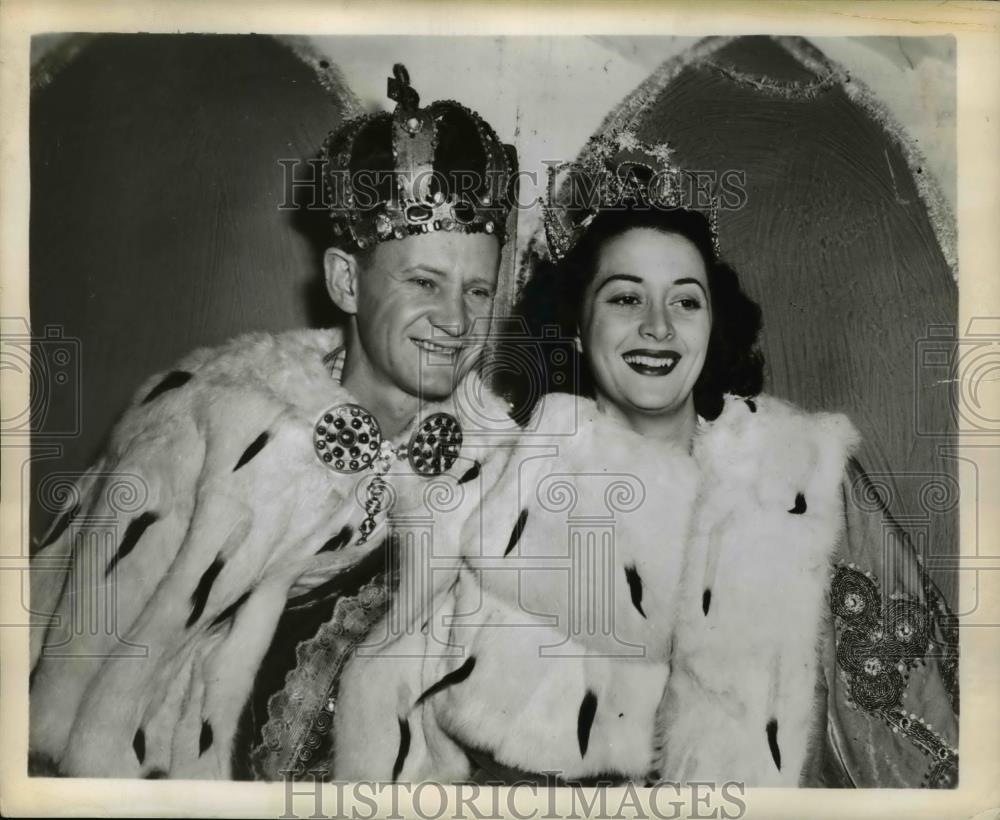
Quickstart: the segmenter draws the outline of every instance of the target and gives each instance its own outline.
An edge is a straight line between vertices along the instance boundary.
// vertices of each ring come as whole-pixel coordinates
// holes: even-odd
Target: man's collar
[[[343,370],[346,359],[346,346],[340,345],[326,354],[323,358],[324,365],[326,366],[331,377],[338,385],[342,385]]]

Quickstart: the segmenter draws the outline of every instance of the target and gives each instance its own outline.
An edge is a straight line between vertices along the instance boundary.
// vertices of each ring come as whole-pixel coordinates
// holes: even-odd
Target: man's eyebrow
[[[405,274],[415,272],[423,272],[432,274],[441,277],[448,277],[448,271],[426,264],[418,264],[407,267],[401,271]]]
[[[454,275],[446,269],[424,264],[418,264],[402,269],[399,275],[406,275],[417,272],[430,274],[439,278],[446,279]],[[496,287],[496,283],[491,279],[483,277],[477,277],[465,283],[467,285],[481,285],[487,287],[492,290]]]
[[[609,283],[616,280],[629,281],[629,282],[642,283],[644,280],[640,277],[634,275],[621,273],[614,273],[603,280],[596,290],[595,295]]]

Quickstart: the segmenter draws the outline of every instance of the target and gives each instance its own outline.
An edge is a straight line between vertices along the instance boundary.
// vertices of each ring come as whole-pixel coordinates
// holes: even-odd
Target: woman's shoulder
[[[716,419],[702,423],[695,444],[694,454],[702,469],[719,481],[783,486],[789,482],[814,488],[830,498],[842,481],[850,459],[860,442],[860,436],[851,421],[842,413],[807,411],[783,399],[762,394],[754,397],[726,396],[722,411]]]
[[[535,452],[540,445],[556,455],[556,460],[549,463],[550,468],[571,471],[576,474],[619,473],[642,476],[644,482],[649,476],[662,474],[680,481],[680,474],[693,473],[694,465],[687,452],[675,444],[646,437],[634,431],[618,420],[602,412],[592,398],[572,394],[552,393],[540,399],[530,420],[521,433],[519,444],[530,444]]]
[[[702,424],[700,440],[718,447],[727,447],[737,450],[773,450],[791,448],[800,443],[833,447],[843,454],[843,463],[854,453],[860,443],[860,435],[851,420],[842,412],[808,411],[786,400],[765,393],[752,397],[725,395],[722,411],[717,418]]]
[[[633,446],[641,444],[653,446],[654,442],[631,429],[599,409],[595,400],[589,397],[568,393],[549,393],[539,399],[529,421],[523,428],[522,435],[544,439],[550,442],[561,441],[568,444],[572,442],[581,444],[595,437],[606,443],[620,442]]]

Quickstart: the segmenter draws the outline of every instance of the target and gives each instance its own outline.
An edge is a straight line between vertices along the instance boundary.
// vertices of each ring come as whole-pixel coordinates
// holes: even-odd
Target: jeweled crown
[[[593,136],[573,163],[548,166],[547,196],[543,208],[543,225],[550,254],[557,261],[562,260],[577,243],[600,212],[607,210],[632,208],[663,209],[681,208],[702,211],[709,221],[714,249],[718,254],[718,206],[715,198],[701,190],[688,172],[673,162],[674,149],[667,143],[651,144],[640,141],[632,129],[627,127]]]
[[[395,111],[357,117],[328,135],[323,147],[325,196],[331,211],[335,236],[341,245],[362,249],[383,241],[439,231],[494,234],[504,242],[506,222],[513,200],[512,186],[516,175],[516,150],[502,143],[492,127],[477,114],[454,100],[440,100],[421,108],[419,95],[410,83],[407,69],[397,63],[388,82],[388,97],[396,102]]]

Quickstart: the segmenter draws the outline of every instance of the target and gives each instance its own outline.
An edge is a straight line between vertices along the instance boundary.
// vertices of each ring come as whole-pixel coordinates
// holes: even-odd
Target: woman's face
[[[580,343],[590,365],[600,397],[613,403],[621,412],[652,415],[673,414],[686,407],[693,407],[692,390],[705,362],[712,320],[705,263],[694,244],[684,237],[650,228],[635,228],[605,241],[598,252],[596,271],[585,292],[581,316]]]

